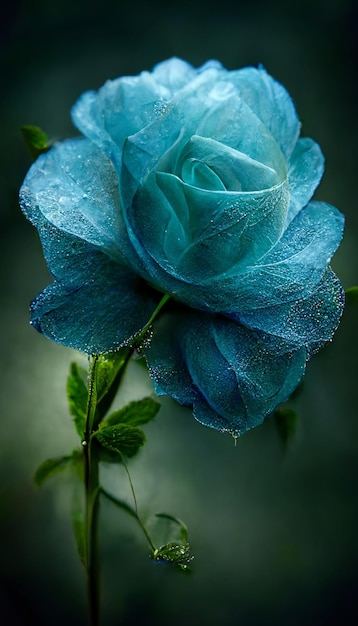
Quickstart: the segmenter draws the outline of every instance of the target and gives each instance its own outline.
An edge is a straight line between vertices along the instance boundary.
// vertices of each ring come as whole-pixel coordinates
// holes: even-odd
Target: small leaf
[[[298,416],[296,412],[289,408],[283,407],[276,410],[274,414],[277,429],[280,437],[282,441],[285,445],[292,441],[296,432],[297,425],[298,421]]]
[[[34,481],[36,486],[41,486],[48,478],[57,473],[63,470],[68,466],[72,459],[72,456],[65,456],[53,459],[49,459],[43,462],[39,467],[36,472],[34,476]]]
[[[96,387],[97,396],[96,423],[98,425],[108,411],[118,389],[122,377],[131,354],[130,348],[124,348],[119,351],[98,356],[97,366]]]
[[[72,514],[72,524],[77,548],[79,557],[82,563],[85,565],[86,559],[86,550],[85,527],[85,521],[84,517],[83,512],[79,510],[75,510]]]
[[[76,363],[72,362],[70,366],[70,373],[67,382],[67,394],[70,412],[74,419],[74,423],[78,434],[82,440],[84,438],[84,434],[86,418],[88,393],[84,378],[88,373]]]
[[[75,476],[80,479],[81,482],[84,482],[85,477],[85,473],[84,458],[83,450],[76,449],[72,451],[71,460],[71,468]]]
[[[176,517],[169,514],[163,513],[157,513],[156,517],[163,520],[167,520],[167,522],[171,523],[172,529],[172,534],[175,533],[180,540],[180,543],[186,544],[188,541],[188,529],[186,525],[183,521]],[[172,526],[174,523],[174,527]]]
[[[155,550],[152,558],[156,562],[170,564],[174,565],[178,567],[184,571],[190,571],[189,563],[193,560],[194,556],[190,556],[190,547],[189,543],[183,544],[178,544],[173,542],[163,546],[160,548]]]
[[[107,451],[120,453],[127,457],[132,457],[138,452],[140,447],[145,443],[145,435],[142,430],[133,426],[125,424],[117,424],[119,425],[107,426],[100,428],[101,429],[92,435]]]
[[[150,397],[146,397],[138,401],[133,401],[122,408],[112,413],[105,421],[105,425],[113,425],[121,423],[129,424],[135,426],[147,423],[155,417],[161,406],[159,402]]]
[[[23,125],[20,129],[26,144],[33,158],[35,159],[41,154],[48,151],[50,148],[47,135],[39,127],[31,125]]]
[[[349,288],[345,291],[346,301],[347,303],[352,304],[358,304],[358,286],[354,286]]]

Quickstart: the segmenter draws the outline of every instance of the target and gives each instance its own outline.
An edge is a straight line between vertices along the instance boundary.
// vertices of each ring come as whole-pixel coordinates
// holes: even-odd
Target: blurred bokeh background
[[[157,62],[175,54],[197,65],[210,58],[218,58],[230,69],[260,63],[290,91],[303,123],[303,134],[318,140],[326,157],[326,172],[316,197],[339,207],[346,215],[346,235],[333,264],[345,287],[358,283],[357,141],[357,61],[358,15],[355,0],[253,0],[249,2],[130,0],[14,0],[3,7],[0,25],[1,101],[1,169],[1,310],[0,537],[0,623],[4,626],[86,625],[86,600],[83,571],[77,557],[69,519],[74,482],[60,475],[36,491],[32,483],[33,472],[42,460],[66,453],[78,444],[67,410],[64,391],[69,364],[78,354],[53,344],[28,327],[28,303],[49,279],[35,230],[23,219],[17,204],[18,189],[31,162],[18,130],[22,124],[36,124],[56,139],[76,134],[69,117],[70,107],[83,91],[100,86],[106,79],[150,69]],[[204,624],[208,626],[352,625],[357,621],[358,521],[357,307],[348,306],[334,341],[310,362],[303,390],[295,404],[300,416],[295,440],[285,452],[271,420],[237,441],[198,425],[187,411],[165,398],[159,417],[146,428],[148,444],[130,466],[143,516],[165,510],[186,520],[195,557],[193,574],[188,576],[150,563],[147,547],[136,526],[119,511],[103,504],[101,526],[103,569],[104,626]],[[146,394],[152,388],[143,371],[134,363],[118,402]],[[104,470],[103,480],[111,488],[128,495],[126,477],[119,469]]]

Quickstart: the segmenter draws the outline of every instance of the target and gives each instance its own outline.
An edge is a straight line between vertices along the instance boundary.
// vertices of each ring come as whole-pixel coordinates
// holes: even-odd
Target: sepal
[[[22,125],[20,128],[23,138],[34,160],[41,154],[48,151],[50,147],[47,135],[42,129],[36,126],[32,125]]]
[[[358,304],[358,286],[354,286],[345,290],[346,303],[351,304]]]
[[[296,434],[298,421],[298,414],[292,409],[288,407],[280,407],[276,409],[273,415],[278,434],[281,440],[285,447],[291,443],[294,439]]]

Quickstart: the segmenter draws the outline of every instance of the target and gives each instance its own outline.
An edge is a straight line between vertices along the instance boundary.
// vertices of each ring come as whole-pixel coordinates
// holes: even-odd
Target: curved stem
[[[134,337],[134,343],[136,343],[142,340],[145,336],[148,330],[154,321],[155,320],[166,303],[171,297],[169,294],[164,294],[157,306],[155,310],[149,320],[139,333]]]
[[[100,489],[102,494],[109,500],[119,508],[123,510],[136,520],[142,530],[153,553],[154,553],[156,549],[146,528],[138,514],[133,508],[125,502],[120,500],[108,492],[102,487]]]

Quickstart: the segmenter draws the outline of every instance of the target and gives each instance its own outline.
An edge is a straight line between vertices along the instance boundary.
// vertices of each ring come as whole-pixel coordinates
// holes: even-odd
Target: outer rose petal
[[[298,141],[289,161],[288,176],[291,200],[286,225],[288,225],[301,209],[307,205],[320,181],[324,171],[324,158],[319,146],[312,140],[308,138],[301,138]]]
[[[329,268],[313,292],[308,297],[242,314],[233,315],[232,318],[250,328],[262,331],[283,339],[296,349],[305,346],[309,354],[317,351],[328,341],[332,339],[334,333],[338,326],[344,308],[344,292],[338,278]]]
[[[20,191],[20,204],[27,217],[39,230],[45,221],[62,231],[75,236],[96,246],[122,264],[127,262],[139,269],[140,262],[129,240],[123,218],[118,189],[118,179],[112,162],[96,145],[85,139],[81,138],[64,141],[53,146],[50,151],[40,156],[30,169]]]
[[[40,229],[44,252],[48,264],[54,275],[58,280],[39,294],[32,304],[31,311],[31,322],[36,329],[52,340],[90,354],[108,352],[124,345],[128,345],[135,334],[145,326],[156,307],[159,298],[127,267],[118,264],[93,246],[61,231],[44,222]]]
[[[278,404],[287,399],[302,378],[307,357],[306,349],[293,350],[284,342],[259,332],[249,330],[220,316],[194,314],[181,317],[168,315],[159,325],[151,346],[146,351],[146,356],[157,393],[170,395],[183,404],[193,406],[194,416],[205,425],[237,435],[263,422],[264,418],[275,409]]]

